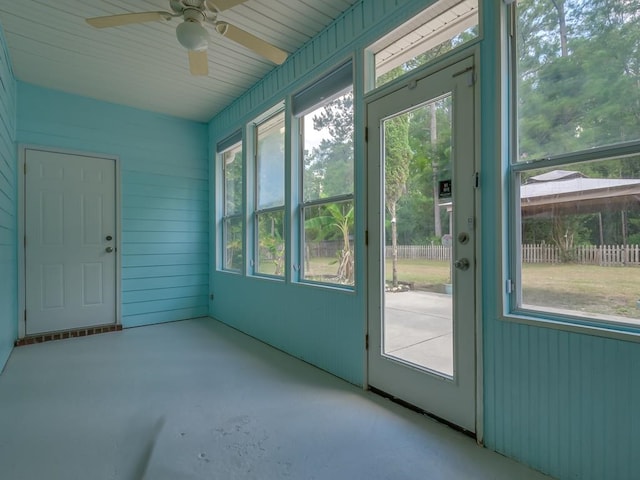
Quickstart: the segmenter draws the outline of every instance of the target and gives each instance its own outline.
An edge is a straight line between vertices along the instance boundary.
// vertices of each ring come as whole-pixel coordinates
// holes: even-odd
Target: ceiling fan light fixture
[[[208,32],[201,23],[195,20],[186,20],[179,25],[176,30],[177,39],[182,46],[189,50],[201,51],[207,49],[208,43]]]

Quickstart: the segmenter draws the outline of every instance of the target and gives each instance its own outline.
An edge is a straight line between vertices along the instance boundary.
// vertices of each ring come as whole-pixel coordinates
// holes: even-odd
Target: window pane
[[[636,0],[519,0],[518,5],[518,73],[519,161],[530,160],[627,141],[640,139],[640,58],[638,54],[640,47],[640,3]]]
[[[573,164],[561,169],[541,169],[522,173],[520,193],[521,204],[522,266],[522,307],[573,315],[594,317],[602,320],[640,324],[639,294],[640,274],[640,156]]]
[[[223,219],[223,268],[226,270],[240,271],[242,268],[243,257],[242,228],[242,217],[238,216],[227,218]]]
[[[347,202],[322,204],[304,208],[304,263],[303,267],[304,279],[339,284],[354,285],[354,258],[355,258],[353,237],[354,229],[354,205],[352,200]]]
[[[449,2],[435,2],[429,7],[406,23],[370,47],[374,54],[375,62],[375,87],[380,86],[399,76],[416,68],[472,40],[478,36],[478,0],[454,0]]]
[[[256,208],[259,210],[284,205],[284,134],[285,130],[284,111],[272,117],[257,127],[257,171],[258,175],[257,182],[257,203]]]
[[[280,276],[284,276],[284,261],[285,255],[284,232],[284,210],[278,210],[257,214],[258,241],[256,273]]]
[[[242,211],[242,178],[243,174],[242,153],[242,145],[238,144],[220,154],[223,162],[224,182],[224,215],[230,215],[237,214]]]
[[[353,193],[353,96],[350,92],[313,111],[303,117],[304,184],[304,201],[314,200]]]

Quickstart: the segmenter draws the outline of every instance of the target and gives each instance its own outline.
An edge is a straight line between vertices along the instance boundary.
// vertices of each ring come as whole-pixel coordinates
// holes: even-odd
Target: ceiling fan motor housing
[[[205,4],[204,0],[170,0],[169,2],[172,10],[177,13],[181,13],[185,10],[191,8],[199,10],[205,10]]]

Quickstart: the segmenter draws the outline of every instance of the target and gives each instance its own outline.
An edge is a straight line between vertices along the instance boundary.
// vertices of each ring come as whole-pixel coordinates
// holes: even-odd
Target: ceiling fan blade
[[[189,61],[190,73],[195,76],[204,76],[208,75],[208,59],[207,50],[189,50],[188,53],[189,57]]]
[[[212,11],[217,12],[223,11],[245,2],[247,0],[206,0],[206,5],[208,9]]]
[[[220,34],[240,44],[266,58],[276,64],[281,64],[286,60],[288,53],[261,39],[239,28],[225,22],[216,22],[216,29]]]
[[[102,28],[115,27],[130,24],[144,23],[156,21],[169,20],[175,16],[172,13],[163,11],[155,11],[149,12],[131,13],[97,17],[86,19],[86,22],[90,25],[96,28]]]

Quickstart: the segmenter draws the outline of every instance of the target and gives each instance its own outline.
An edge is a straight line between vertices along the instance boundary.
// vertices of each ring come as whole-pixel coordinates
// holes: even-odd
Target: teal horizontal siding
[[[208,274],[209,270],[209,266],[204,264],[199,265],[183,265],[161,266],[139,267],[124,267],[122,270],[122,278],[131,280],[136,279],[140,279],[139,286],[144,287],[146,279],[150,278],[163,277],[169,278],[180,277],[187,275],[201,275]],[[130,288],[135,289],[132,285]]]
[[[128,184],[124,183],[122,187],[123,193],[125,197],[130,193],[140,196],[146,196],[159,198],[172,199],[201,200],[208,198],[206,190],[198,190],[187,188],[162,186],[153,184],[148,185],[144,184]]]
[[[208,282],[202,283],[202,279],[208,268],[209,251],[208,198],[208,135],[206,125],[49,90],[19,82],[18,139],[22,143],[118,156],[120,163],[121,209],[122,323],[126,327],[190,318],[208,302]],[[187,277],[198,278],[196,283],[184,283]]]
[[[129,232],[125,231],[122,233],[123,249],[126,254],[126,244],[133,243],[158,244],[181,243],[200,243],[207,242],[208,238],[208,232],[177,232],[166,230],[160,235],[155,232]]]
[[[122,282],[123,290],[128,293],[132,293],[138,291],[150,291],[160,289],[165,289],[175,287],[195,286],[208,285],[208,275],[179,275],[174,276],[146,277],[142,283],[138,278],[132,279],[124,279]]]
[[[153,300],[143,302],[123,303],[122,308],[123,312],[123,316],[129,316],[164,312],[176,310],[183,310],[199,306],[207,306],[208,300],[202,301],[202,296],[200,297],[188,297]]]
[[[200,210],[175,210],[155,208],[140,208],[131,207],[127,208],[123,208],[122,215],[123,220],[139,219],[154,220],[163,220],[194,221],[208,221],[207,213]]]
[[[16,135],[16,104],[17,98],[16,85],[3,32],[0,28],[0,372],[1,372],[11,352],[18,333],[17,231],[17,164]]]
[[[133,188],[133,191],[126,194],[126,201],[122,208],[141,208],[174,210],[188,210],[200,212],[207,211],[208,200],[200,199],[185,199],[167,198],[158,193],[154,196],[145,196],[137,194]]]
[[[173,254],[151,255],[129,255],[125,253],[122,257],[122,262],[123,268],[130,267],[164,266],[183,265],[195,265],[206,264],[208,257],[208,253],[200,254]]]
[[[123,184],[140,185],[152,185],[175,188],[183,188],[208,192],[208,182],[206,177],[202,178],[178,177],[162,174],[142,172],[127,170],[123,180]]]
[[[197,318],[207,316],[207,305],[197,306],[182,309],[161,311],[127,316],[127,322],[129,327],[134,327],[154,324],[173,321],[176,319],[182,319]]]
[[[141,244],[131,243],[127,244],[125,249],[128,255],[143,255],[166,254],[208,254],[208,245],[204,242],[199,244],[197,243],[139,243]]]
[[[168,288],[162,288],[128,291],[123,293],[122,304],[130,304],[161,300],[171,300],[187,298],[200,298],[208,294],[208,281],[204,284],[185,286],[179,287],[174,285]]]
[[[126,219],[122,221],[122,226],[125,231],[132,232],[208,232],[208,223],[200,221],[191,221],[191,222],[175,220],[140,220],[142,219],[130,220]]]

